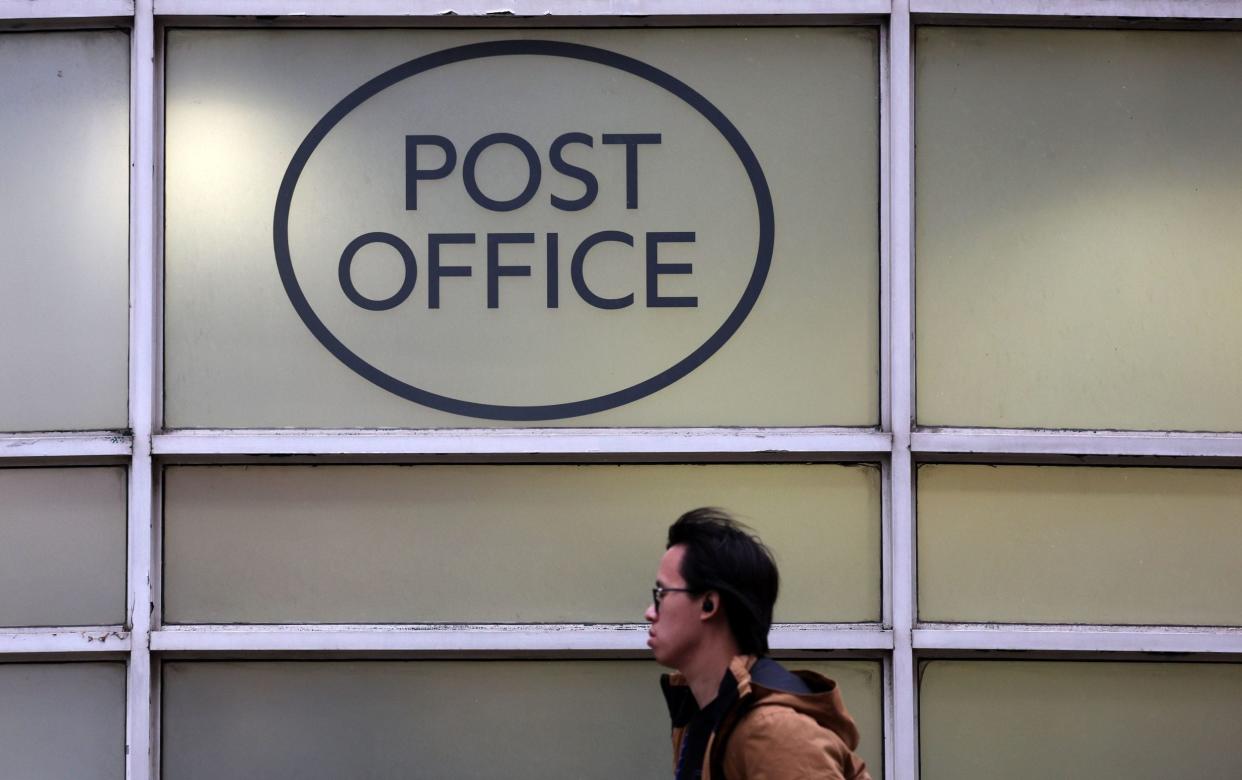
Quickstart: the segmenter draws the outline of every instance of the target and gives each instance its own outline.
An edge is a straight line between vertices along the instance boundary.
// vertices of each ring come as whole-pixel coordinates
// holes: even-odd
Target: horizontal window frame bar
[[[1125,457],[1187,457],[1213,459],[1242,459],[1242,433],[1206,433],[1042,430],[947,428],[923,428],[911,433],[911,450],[918,456],[946,454],[959,455],[1047,455]]]
[[[648,657],[646,624],[400,625],[301,625],[225,626],[211,625],[167,626],[151,633],[151,652],[209,654],[213,653],[282,652],[443,654],[447,655],[478,654],[487,655],[591,653]],[[875,624],[784,624],[773,627],[769,640],[772,652],[854,651],[865,652],[892,650],[892,632]]]
[[[1242,3],[1237,0],[910,0],[911,14],[932,14],[950,16],[972,15],[998,18],[1002,20],[1006,17],[1086,17],[1125,20],[1137,18],[1166,19],[1234,19],[1242,17]]]
[[[134,17],[134,0],[0,0],[0,19],[10,20],[75,19],[94,19]]]
[[[766,16],[838,14],[845,15],[887,15],[891,9],[890,0],[727,0],[714,2],[708,0],[325,0],[154,0],[155,16],[233,15],[275,17],[444,17],[461,20],[476,18],[516,19],[525,17],[726,16],[743,15]]]
[[[410,29],[496,30],[683,29],[737,27],[880,27],[887,18],[885,14],[773,14],[766,12],[762,15],[717,13],[709,15],[568,15],[512,16],[498,15],[476,16],[445,15],[435,16],[283,16],[165,15],[156,17],[157,29],[228,29],[233,30],[266,29],[292,30],[301,29]]]
[[[721,459],[739,455],[775,458],[795,457],[875,460],[892,452],[892,434],[872,429],[836,428],[585,429],[474,429],[334,430],[309,429],[186,430],[154,435],[153,454],[162,458],[193,457],[225,458],[255,456],[551,456],[582,457],[624,455]],[[1155,458],[1242,461],[1242,433],[1214,433],[924,428],[911,433],[911,450],[922,462],[940,456],[1052,456],[1116,458]],[[43,459],[125,459],[132,455],[133,439],[126,431],[30,432],[0,434],[0,465]]]
[[[1068,625],[990,624],[921,624],[913,630],[913,646],[915,650],[956,651],[1036,651],[1074,653],[1153,653],[1242,654],[1242,628],[1229,627]]]
[[[155,0],[155,17],[232,17],[321,18],[339,23],[342,18],[415,18],[472,21],[483,19],[506,21],[535,18],[716,17],[746,16],[776,18],[788,16],[888,17],[892,11],[891,0],[647,0],[391,0]],[[1113,20],[1130,24],[1134,19],[1229,20],[1242,18],[1242,0],[912,0],[909,11],[917,17],[992,19],[999,23],[1018,18],[1071,18]],[[16,20],[106,18],[133,17],[134,0],[0,0],[0,19]]]
[[[11,460],[70,458],[128,458],[132,455],[133,439],[128,433],[116,431],[89,432],[8,433],[0,435],[0,466]]]
[[[313,456],[368,457],[403,456],[553,456],[559,458],[582,458],[630,455],[652,458],[687,457],[717,460],[723,457],[815,459],[819,458],[876,460],[891,451],[891,435],[873,430],[808,428],[804,429],[719,428],[711,429],[449,429],[397,431],[362,430],[342,431],[313,430],[247,431],[201,430],[159,434],[153,437],[153,454],[166,460],[180,457]]]
[[[62,627],[22,629],[10,627],[0,628],[0,658],[21,654],[69,654],[91,656],[102,654],[128,653],[131,648],[131,633],[120,626],[93,626],[89,627]]]

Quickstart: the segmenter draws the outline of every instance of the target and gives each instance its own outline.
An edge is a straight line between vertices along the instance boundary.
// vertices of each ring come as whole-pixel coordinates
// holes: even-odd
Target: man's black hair
[[[747,528],[720,508],[703,507],[685,513],[669,527],[667,546],[685,545],[680,574],[693,592],[715,591],[719,593],[731,632],[741,652],[748,655],[766,655],[768,651],[768,634],[779,589],[779,574],[770,550]]]

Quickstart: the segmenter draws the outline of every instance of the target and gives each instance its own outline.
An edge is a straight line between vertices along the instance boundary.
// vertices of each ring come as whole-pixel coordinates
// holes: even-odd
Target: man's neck
[[[722,681],[731,661],[739,652],[734,642],[710,644],[701,648],[692,661],[680,670],[685,678],[700,709],[704,708],[716,698]]]

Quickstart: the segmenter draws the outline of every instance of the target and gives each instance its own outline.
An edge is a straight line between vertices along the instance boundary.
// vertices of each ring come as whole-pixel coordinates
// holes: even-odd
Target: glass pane
[[[129,37],[120,31],[40,33],[0,33],[0,213],[0,361],[0,431],[125,428],[127,424],[129,57]]]
[[[878,43],[875,29],[763,29],[689,30],[174,30],[168,33],[166,207],[166,414],[169,427],[442,427],[508,425],[875,425],[878,421]],[[355,90],[394,67],[447,49],[457,52],[403,71],[359,96]],[[307,134],[351,93],[359,102],[344,104],[313,137]],[[314,151],[290,164],[306,138]]]
[[[1238,702],[1242,695],[1242,666],[1230,664],[1063,662],[997,662],[933,661],[922,667],[920,691],[920,777],[924,780],[1016,780],[1124,778],[1131,780],[1162,780],[1173,776],[1228,780],[1242,776],[1242,719],[1238,718]]]
[[[925,425],[1206,430],[1242,430],[1242,265],[1237,183],[1242,179],[1242,105],[1242,32],[934,29],[920,29],[917,39],[917,277],[918,421]]]
[[[794,622],[879,620],[880,603],[880,484],[878,468],[832,465],[651,466],[348,466],[174,467],[164,473],[164,604],[166,621],[178,623],[413,622],[641,622],[669,524],[684,511],[705,504],[721,505],[748,519],[775,551],[784,577],[776,619]]]
[[[978,622],[1239,625],[1242,582],[1236,551],[1242,548],[1242,471],[1136,468],[933,465],[918,470],[919,615],[922,620]]]
[[[180,780],[270,777],[335,780],[345,777],[540,778],[650,778],[668,776],[671,764],[667,714],[658,685],[659,668],[652,663],[629,661],[525,662],[171,662],[164,665],[161,750],[164,776]],[[850,682],[867,680],[868,687],[853,690],[852,699],[879,698],[877,663],[839,662],[818,665]],[[866,735],[879,744],[879,723],[859,722]]]
[[[3,777],[7,780],[48,780],[52,778],[73,778],[77,780],[122,780],[125,776],[125,725],[126,669],[122,663],[25,664],[0,664],[0,754],[4,760]]]
[[[125,623],[127,534],[126,515],[126,473],[122,467],[108,468],[32,468],[0,469],[0,626],[62,626],[117,625]]]

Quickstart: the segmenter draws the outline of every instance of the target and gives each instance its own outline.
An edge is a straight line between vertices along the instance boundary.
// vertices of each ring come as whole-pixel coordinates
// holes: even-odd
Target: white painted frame
[[[0,21],[21,20],[69,20],[113,17],[131,19],[135,13],[135,0],[0,0]]]
[[[0,434],[0,466],[29,459],[66,458],[129,458],[132,453],[132,436],[124,432],[106,432],[65,432]]]
[[[129,412],[133,451],[129,469],[128,577],[127,626],[132,632],[127,681],[126,776],[131,780],[145,780],[158,775],[152,747],[159,729],[152,716],[153,695],[150,644],[154,611],[153,580],[156,485],[151,449],[158,389],[155,367],[160,346],[156,334],[157,292],[163,289],[156,282],[156,196],[155,161],[161,137],[156,134],[155,25],[151,0],[136,0],[131,37],[130,296],[130,371]]]
[[[914,214],[913,33],[908,0],[894,0],[888,31],[889,101],[887,107],[889,134],[889,165],[881,174],[887,177],[890,197],[887,205],[890,223],[890,296],[887,300],[891,339],[887,345],[891,360],[890,427],[894,439],[890,463],[892,581],[888,586],[892,592],[894,645],[886,687],[889,715],[886,732],[886,778],[918,778],[917,664],[912,643],[912,630],[916,617],[916,588],[914,516],[914,475],[910,449],[910,433],[914,418],[913,221]]]
[[[1214,433],[1083,431],[927,428],[912,433],[911,448],[923,458],[940,454],[1010,455],[1023,456],[1072,455],[1077,456],[1221,459],[1242,459],[1242,435],[1233,433]]]
[[[129,466],[128,618],[124,626],[0,629],[0,658],[128,659],[126,778],[148,780],[158,776],[159,663],[165,653],[179,657],[320,656],[614,658],[645,655],[642,625],[418,625],[160,626],[158,604],[159,468],[170,462],[239,462],[285,455],[321,462],[755,461],[867,461],[881,464],[883,498],[883,618],[880,624],[796,624],[775,627],[771,644],[778,655],[877,658],[884,664],[884,777],[914,780],[918,773],[917,665],[920,658],[1006,654],[1021,657],[1092,657],[1174,653],[1199,659],[1242,659],[1242,629],[1167,626],[921,624],[916,617],[915,464],[960,459],[988,462],[1055,463],[1070,458],[1125,458],[1127,463],[1179,463],[1236,467],[1242,463],[1242,433],[1217,433],[919,428],[914,425],[913,276],[914,109],[913,32],[919,22],[997,24],[1195,26],[1206,30],[1242,26],[1242,0],[0,0],[0,29],[119,25],[131,30],[130,430],[0,434],[0,465],[126,462]],[[823,428],[390,430],[222,430],[162,431],[161,267],[162,263],[162,24],[246,25],[258,17],[277,17],[268,23],[461,25],[532,24],[867,23],[880,29],[880,430]]]
[[[701,429],[443,429],[412,431],[262,431],[179,431],[154,436],[153,453],[170,458],[191,456],[299,455],[378,456],[424,455],[429,456],[553,456],[562,457],[639,456],[645,458],[767,459],[876,459],[890,451],[891,439],[887,433],[854,429],[808,429],[707,428]]]
[[[647,657],[647,624],[539,624],[505,625],[490,624],[351,625],[169,626],[153,633],[151,650],[200,654],[269,651],[294,652],[411,652],[453,654],[459,653],[562,657],[583,652],[619,657]],[[769,636],[772,647],[781,651],[884,651],[892,649],[892,632],[866,624],[781,624]]]
[[[913,14],[940,14],[947,15],[1048,18],[1061,17],[1079,17],[1117,19],[1179,19],[1234,20],[1242,17],[1242,3],[1237,0],[910,0],[909,7]]]

